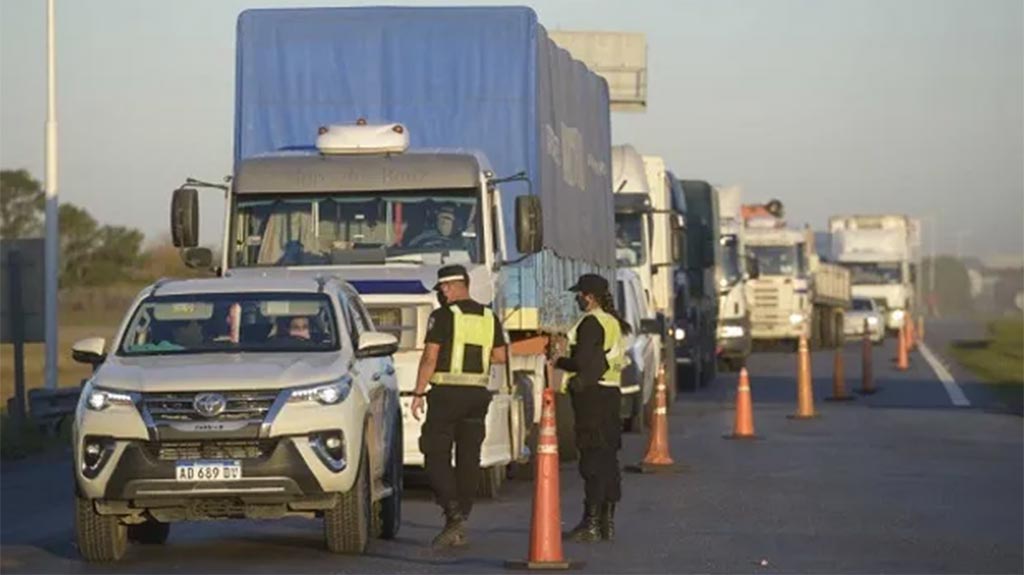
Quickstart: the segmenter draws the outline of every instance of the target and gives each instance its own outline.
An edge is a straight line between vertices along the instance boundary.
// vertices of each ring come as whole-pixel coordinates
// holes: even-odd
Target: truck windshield
[[[803,259],[797,246],[747,246],[758,262],[760,275],[775,275],[799,277],[803,275]]]
[[[720,240],[722,260],[722,279],[724,283],[724,287],[731,287],[740,281],[742,275],[741,262],[739,255],[739,249],[737,238],[732,235],[722,236]]]
[[[479,263],[482,259],[480,220],[475,189],[462,190],[392,191],[305,196],[288,195],[238,195],[233,226],[233,265],[237,267],[406,263],[444,264],[449,263]]]
[[[118,355],[125,356],[173,355],[219,352],[275,352],[330,351],[340,349],[330,300],[323,294],[271,293],[203,294],[149,297],[138,306],[122,339]]]
[[[852,285],[892,285],[901,283],[901,267],[900,263],[849,263],[845,266],[850,270],[851,278]]]
[[[643,237],[643,214],[616,214],[615,218],[616,228],[616,256],[617,264],[621,266],[636,266],[646,264],[646,258]]]

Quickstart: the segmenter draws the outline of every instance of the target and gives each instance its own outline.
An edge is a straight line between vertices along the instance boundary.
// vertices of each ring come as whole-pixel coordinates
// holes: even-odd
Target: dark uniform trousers
[[[569,385],[575,417],[576,442],[579,453],[579,471],[585,483],[585,499],[588,504],[615,503],[621,499],[621,481],[618,452],[621,446],[621,435],[620,410],[621,394],[618,388],[590,384],[586,385]]]
[[[420,436],[420,449],[424,454],[426,472],[439,504],[444,508],[454,501],[458,502],[464,514],[470,513],[479,482],[481,445],[485,436],[485,419],[491,399],[491,392],[483,387],[455,385],[433,385],[428,393],[426,419]],[[452,467],[452,448],[454,442],[456,467]]]

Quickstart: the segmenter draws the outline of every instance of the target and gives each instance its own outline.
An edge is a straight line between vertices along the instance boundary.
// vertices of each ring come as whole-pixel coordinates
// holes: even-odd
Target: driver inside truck
[[[310,325],[310,319],[305,316],[295,316],[288,318],[282,318],[278,320],[278,324],[272,339],[286,339],[308,341],[311,339]]]
[[[455,205],[450,204],[444,204],[436,210],[435,215],[434,226],[425,225],[423,231],[406,244],[410,247],[459,247],[461,240],[456,234],[457,224],[457,217]]]

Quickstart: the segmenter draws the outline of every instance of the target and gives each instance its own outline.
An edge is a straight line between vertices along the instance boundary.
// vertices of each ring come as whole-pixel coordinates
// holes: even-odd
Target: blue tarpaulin
[[[377,7],[253,10],[243,12],[238,19],[235,142],[235,161],[288,148],[312,146],[320,125],[350,123],[361,117],[372,123],[400,122],[408,126],[412,148],[471,148],[485,153],[498,177],[526,171],[532,183],[532,193],[540,195],[544,214],[544,253],[523,263],[515,273],[550,289],[563,289],[577,272],[614,269],[614,210],[611,190],[610,123],[606,82],[551,42],[532,9],[517,7],[444,8]],[[513,183],[502,186],[508,256],[515,259],[514,197],[529,190],[525,184]],[[540,306],[543,294],[523,294],[516,305]]]

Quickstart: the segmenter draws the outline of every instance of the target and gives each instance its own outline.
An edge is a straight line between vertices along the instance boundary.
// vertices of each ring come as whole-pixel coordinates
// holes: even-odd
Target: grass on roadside
[[[988,326],[989,336],[986,340],[953,342],[949,351],[959,363],[986,381],[1003,402],[1016,412],[1022,412],[1024,404],[1024,320],[1017,318],[1005,318],[990,322]]]

